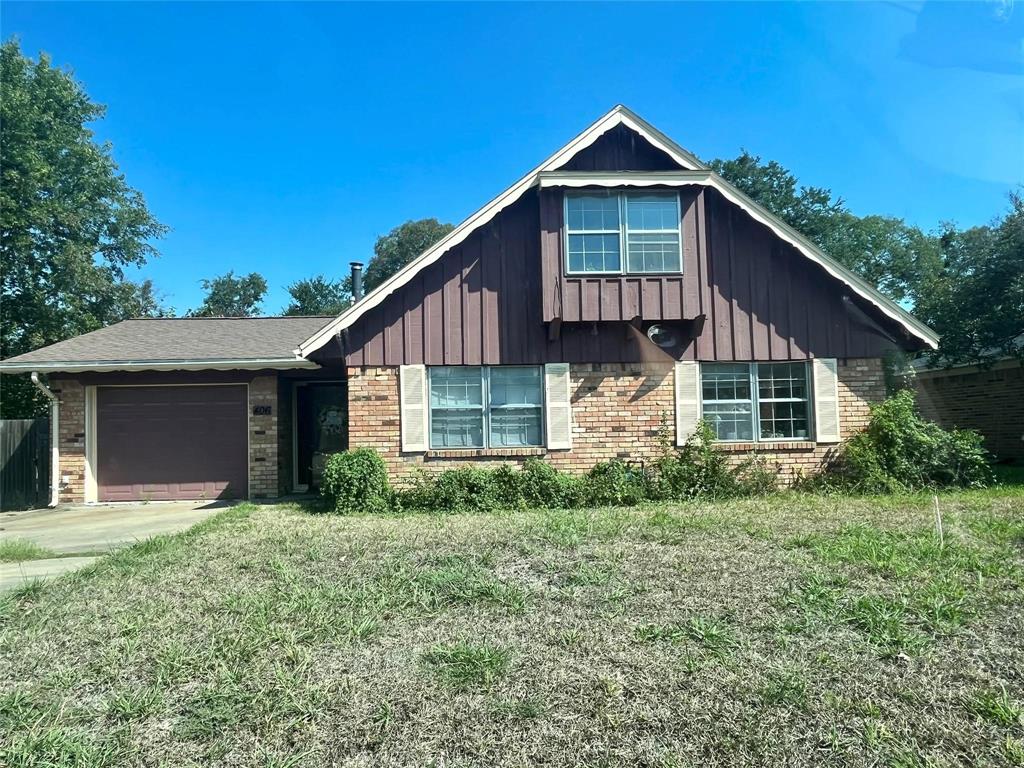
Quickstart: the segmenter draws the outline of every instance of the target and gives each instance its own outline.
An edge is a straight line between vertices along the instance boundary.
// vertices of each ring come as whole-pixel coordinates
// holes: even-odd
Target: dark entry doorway
[[[340,382],[320,383],[298,383],[295,388],[296,418],[296,481],[297,489],[316,487],[322,475],[324,464],[329,455],[346,450],[348,445],[347,397],[345,384]]]

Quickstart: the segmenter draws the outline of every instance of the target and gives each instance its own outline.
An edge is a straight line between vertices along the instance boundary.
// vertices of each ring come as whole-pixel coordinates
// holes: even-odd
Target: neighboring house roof
[[[139,369],[160,370],[317,367],[313,362],[295,356],[293,351],[298,343],[325,325],[331,318],[327,316],[231,318],[160,318],[128,320],[29,352],[0,362],[0,372],[34,371],[43,372],[125,370]]]
[[[911,367],[919,374],[944,375],[951,375],[961,373],[967,370],[978,371],[1024,365],[1024,362],[1019,355],[1008,354],[1003,350],[996,348],[988,348],[981,352],[982,359],[968,361],[964,360],[955,362],[942,358],[937,362],[933,362],[931,355],[924,355],[916,358],[910,362]],[[1019,350],[1024,350],[1024,333],[1011,340],[1011,346]]]
[[[685,170],[677,173],[679,181],[710,186],[797,249],[802,254],[825,269],[830,275],[844,283],[856,294],[903,327],[910,335],[937,349],[938,335],[847,268],[828,256],[815,245],[780,219],[712,172],[694,156],[624,106],[618,105],[532,171],[469,217],[451,232],[366,296],[302,342],[295,351],[296,355],[306,356],[328,343],[333,336],[354,323],[368,310],[380,304],[392,293],[413,279],[422,269],[439,260],[447,251],[465,240],[477,229],[490,221],[534,186],[559,183],[558,176],[565,182],[571,177],[581,178],[587,175],[577,172],[555,173],[576,154],[592,144],[603,134],[619,125],[623,125],[641,135],[655,147],[664,151]],[[651,176],[673,175],[655,172]],[[627,174],[618,177],[620,184]],[[607,177],[615,174],[593,174]]]

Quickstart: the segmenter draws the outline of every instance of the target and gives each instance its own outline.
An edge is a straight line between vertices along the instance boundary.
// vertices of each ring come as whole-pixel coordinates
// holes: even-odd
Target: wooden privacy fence
[[[43,507],[49,502],[50,466],[50,431],[48,418],[0,420],[0,510],[13,510]]]

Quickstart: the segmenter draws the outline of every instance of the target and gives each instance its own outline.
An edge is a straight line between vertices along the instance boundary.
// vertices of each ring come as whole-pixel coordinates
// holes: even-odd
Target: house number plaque
[[[272,406],[266,405],[257,405],[252,408],[252,415],[257,416],[270,416],[272,413]]]

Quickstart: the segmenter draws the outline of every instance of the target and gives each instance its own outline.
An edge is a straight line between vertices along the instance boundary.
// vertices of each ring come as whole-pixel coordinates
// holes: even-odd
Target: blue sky
[[[0,16],[3,38],[18,35],[26,53],[49,52],[56,63],[71,67],[91,96],[109,107],[96,133],[112,143],[119,166],[171,232],[159,245],[162,255],[141,270],[179,313],[201,302],[200,279],[228,271],[261,271],[271,285],[264,311],[275,314],[286,302],[285,284],[319,272],[342,277],[352,259],[368,260],[375,238],[406,219],[432,216],[458,223],[615,104],[625,103],[703,159],[736,155],[741,147],[786,165],[806,184],[830,187],[858,213],[894,214],[930,230],[944,219],[968,225],[985,223],[1006,209],[1006,194],[1024,181],[1024,8],[1001,3],[772,4],[343,4],[5,3]]]

